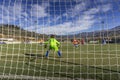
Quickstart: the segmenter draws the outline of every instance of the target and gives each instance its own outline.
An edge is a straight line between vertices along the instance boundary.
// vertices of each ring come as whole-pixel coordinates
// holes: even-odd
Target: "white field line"
[[[15,79],[13,80],[17,79],[21,79],[22,80],[22,79],[29,80],[94,80],[92,79],[84,79],[80,78],[74,79],[67,78],[55,77],[38,77],[34,76],[20,75],[0,75],[0,78],[3,79],[7,78],[8,79]]]

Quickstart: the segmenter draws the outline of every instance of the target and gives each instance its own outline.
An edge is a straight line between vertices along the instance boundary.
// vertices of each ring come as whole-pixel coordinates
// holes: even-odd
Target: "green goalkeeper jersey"
[[[58,42],[55,38],[51,38],[46,42],[45,43],[50,45],[48,46],[54,47],[59,46],[60,42]]]

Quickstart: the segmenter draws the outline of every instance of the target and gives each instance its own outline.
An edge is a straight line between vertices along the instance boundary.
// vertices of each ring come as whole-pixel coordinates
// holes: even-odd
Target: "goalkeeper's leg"
[[[49,50],[47,51],[45,56],[48,57],[49,53]]]
[[[55,47],[55,52],[57,52],[59,57],[61,57],[61,53],[59,49],[57,48],[59,47]]]
[[[50,45],[49,48],[47,51],[45,56],[48,57],[50,50],[52,49]]]
[[[61,57],[61,52],[59,50],[58,53],[59,57]]]

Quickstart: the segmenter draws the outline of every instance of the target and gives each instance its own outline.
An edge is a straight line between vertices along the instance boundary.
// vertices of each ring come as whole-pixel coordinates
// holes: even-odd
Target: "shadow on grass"
[[[63,63],[73,64],[73,65],[80,65],[84,67],[89,67],[89,68],[96,68],[96,69],[100,69],[104,71],[116,72],[116,73],[120,73],[120,71],[116,71],[116,70],[103,69],[105,68],[95,67],[95,66],[88,66],[88,65],[84,65],[84,64],[78,64],[79,63],[67,62],[67,61],[64,61],[59,58],[59,60],[58,59],[52,59],[53,57],[52,56],[49,56],[50,57],[50,59],[46,59],[46,60],[50,60],[50,61],[63,62]],[[40,58],[44,58],[45,56],[40,54],[24,54],[29,57],[28,58],[31,58],[32,60],[29,61],[34,61],[34,60],[39,58],[40,59]],[[33,59],[32,58],[33,58]]]
[[[25,64],[35,68],[41,70],[49,72],[53,73],[51,71],[51,70],[45,68],[41,68],[38,66],[33,65],[28,63],[25,63]],[[67,77],[72,79],[74,78],[70,75],[57,72],[54,72],[54,74],[55,74],[62,77]]]
[[[59,58],[60,59],[51,59],[54,57],[50,56],[49,55],[50,59],[45,59],[47,60],[59,62],[70,64],[74,65],[78,65],[84,67],[86,67],[90,69],[90,68],[93,69],[102,70],[104,72],[116,73],[120,73],[120,71],[112,70],[99,67],[86,65],[82,64],[75,63],[71,62],[64,61]],[[28,60],[31,61],[35,61],[33,60],[38,59],[42,58],[42,59],[46,56],[39,54],[25,54],[25,56],[30,57],[31,60],[29,60],[29,57]],[[25,64],[32,66],[30,67],[35,67],[40,70],[41,69],[41,70],[50,72],[52,71],[44,68],[40,68],[40,67],[32,65],[33,64],[28,64],[28,62]],[[62,72],[62,74],[58,72],[59,73],[55,73],[53,74],[61,75],[61,77],[67,77],[72,79],[75,77],[70,76],[72,75],[64,74]],[[102,78],[96,74],[96,76],[95,74],[96,78],[99,78],[97,79],[102,80]],[[33,59],[31,59],[31,58],[32,58]]]

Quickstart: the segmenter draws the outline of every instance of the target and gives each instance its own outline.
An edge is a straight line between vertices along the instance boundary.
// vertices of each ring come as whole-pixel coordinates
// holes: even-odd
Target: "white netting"
[[[120,22],[119,24],[120,16],[119,12],[120,8],[120,0],[0,0],[0,79],[3,80],[119,80],[120,78]],[[49,54],[46,58],[49,45],[46,46],[46,41],[50,39],[50,34],[56,34],[55,38],[61,43],[59,47],[60,53],[55,53],[52,49]],[[62,56],[59,58],[61,52]]]

